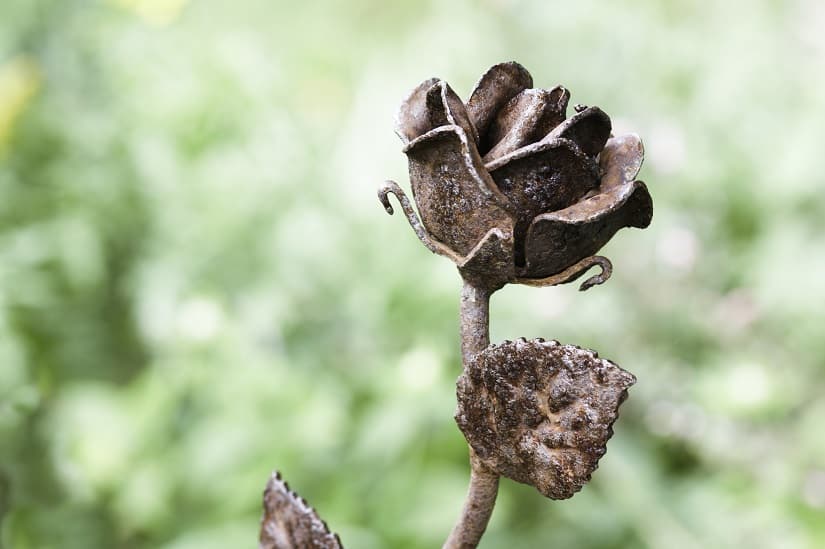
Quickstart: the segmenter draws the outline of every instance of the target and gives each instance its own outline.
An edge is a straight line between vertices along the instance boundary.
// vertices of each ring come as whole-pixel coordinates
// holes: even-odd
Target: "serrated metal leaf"
[[[502,476],[534,486],[544,495],[553,499],[570,498],[587,483],[605,452],[620,405],[627,396],[627,390],[635,381],[635,377],[612,362],[602,359],[593,351],[552,341],[520,339],[490,346],[474,357],[457,381],[458,407],[455,418],[470,445],[485,465]]]
[[[282,480],[280,473],[275,472],[271,477],[266,487],[263,500],[264,512],[261,524],[259,549],[343,549],[338,535],[329,531],[326,524],[306,501],[289,488],[288,484]]]

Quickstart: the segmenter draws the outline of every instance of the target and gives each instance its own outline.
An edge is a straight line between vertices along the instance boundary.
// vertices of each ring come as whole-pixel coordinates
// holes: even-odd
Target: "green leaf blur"
[[[571,287],[539,289],[510,286],[493,297],[492,340],[542,336],[593,348],[638,376],[593,483],[568,502],[547,501],[531,488],[506,481],[482,548],[812,548],[825,547],[825,201],[818,149],[825,143],[825,11],[817,0],[708,2],[635,0],[560,2],[511,0],[295,2],[260,0],[3,0],[0,9],[0,547],[18,549],[256,547],[262,487],[277,467],[352,549],[439,547],[458,514],[469,476],[466,445],[452,418],[459,367],[457,320],[459,279],[452,264],[425,251],[400,215],[387,217],[374,192],[388,176],[406,185],[406,162],[393,131],[393,113],[407,90],[431,75],[443,76],[465,99],[476,78],[493,63],[514,59],[529,68],[538,86],[565,84],[574,102],[600,106],[613,117],[616,131],[637,131],[647,143],[647,162],[641,173],[655,199],[654,223],[647,231],[624,230],[603,250],[616,266],[612,280],[582,295]]]

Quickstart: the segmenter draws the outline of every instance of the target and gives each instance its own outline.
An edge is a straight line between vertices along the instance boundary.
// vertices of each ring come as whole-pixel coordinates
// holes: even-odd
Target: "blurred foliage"
[[[574,288],[507,288],[493,298],[493,339],[541,336],[595,348],[639,376],[593,483],[568,502],[550,502],[528,487],[506,481],[483,547],[672,548],[815,548],[825,546],[825,314],[825,178],[818,164],[825,114],[825,11],[817,0],[707,2],[634,0],[561,2],[500,0],[439,2],[206,0],[2,0],[0,24],[0,545],[5,548],[255,547],[262,490],[271,469],[278,468],[353,549],[439,547],[458,513],[468,481],[467,448],[453,421],[455,378],[459,371],[457,328],[458,276],[448,261],[430,256],[400,217],[387,218],[374,193],[386,176],[405,181],[406,163],[391,129],[394,110],[407,89],[435,73],[465,96],[480,73],[493,63],[516,58],[532,72],[538,85],[565,83],[576,102],[599,105],[614,116],[616,130],[635,130],[646,139],[649,159],[643,171],[657,208],[649,231],[623,231],[605,250],[617,269],[610,282],[581,296]]]

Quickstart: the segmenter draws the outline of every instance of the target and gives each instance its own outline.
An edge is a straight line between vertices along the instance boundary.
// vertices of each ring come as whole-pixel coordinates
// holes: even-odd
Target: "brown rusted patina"
[[[594,352],[554,341],[526,340],[489,345],[490,296],[508,282],[540,287],[572,282],[596,265],[601,272],[586,279],[580,290],[604,283],[613,272],[609,259],[595,255],[621,227],[646,227],[652,219],[652,200],[644,183],[635,180],[645,156],[640,138],[633,134],[613,136],[610,118],[597,107],[574,105],[575,114],[566,118],[570,92],[561,86],[536,90],[529,72],[515,61],[492,66],[480,79],[465,104],[446,82],[433,77],[416,87],[403,102],[396,118],[396,131],[404,143],[416,209],[398,184],[387,180],[377,194],[387,213],[395,213],[388,195],[394,195],[416,235],[431,252],[451,258],[464,280],[460,301],[460,328],[463,371],[457,382],[458,407],[455,418],[470,446],[470,484],[463,509],[443,549],[470,549],[477,546],[493,512],[501,475],[532,485],[552,500],[570,498],[586,484],[605,452],[619,408],[636,378]],[[262,549],[341,549],[340,540],[305,502],[274,474],[266,489],[260,541]]]
[[[595,265],[601,270],[579,286],[582,291],[607,281],[613,271],[609,259],[595,255],[622,227],[645,228],[652,220],[652,200],[645,184],[635,179],[645,157],[642,142],[636,134],[613,135],[610,117],[597,107],[576,104],[570,118],[566,117],[571,93],[563,87],[534,88],[530,73],[516,62],[494,65],[480,78],[465,104],[445,81],[434,77],[421,83],[402,102],[395,124],[409,162],[410,182],[418,214],[398,184],[388,181],[377,193],[388,214],[394,213],[388,195],[395,195],[416,234],[429,250],[454,260],[464,281],[461,297],[460,323],[463,372],[459,379],[457,421],[470,445],[471,481],[464,508],[444,547],[450,549],[477,546],[495,505],[499,474],[534,486],[549,498],[569,498],[588,481],[606,447],[620,405],[635,378],[614,364],[598,358],[594,352],[540,340],[489,345],[489,298],[507,283],[543,286],[571,283]]]
[[[464,282],[460,300],[460,328],[463,371],[457,382],[458,407],[455,418],[470,446],[470,484],[463,509],[443,549],[469,549],[478,545],[493,511],[501,475],[531,485],[552,499],[569,498],[583,487],[603,456],[621,405],[636,378],[594,352],[554,341],[526,340],[489,345],[489,302],[493,293],[509,282],[541,287],[575,281],[595,265],[601,271],[582,282],[581,291],[605,282],[613,272],[610,260],[595,254],[623,227],[645,228],[652,220],[652,200],[645,184],[635,179],[644,158],[643,144],[636,134],[613,135],[610,117],[597,107],[575,104],[573,116],[566,117],[571,94],[562,85],[547,89],[534,88],[530,73],[516,62],[494,65],[480,78],[465,104],[445,81],[431,77],[412,90],[397,112],[396,129],[408,158],[410,181],[416,208],[398,184],[388,180],[377,193],[387,213],[395,213],[389,195],[394,195],[418,238],[431,252],[448,257],[456,264]],[[340,541],[309,506],[274,475],[267,488],[261,534],[261,548],[341,548]]]
[[[290,489],[287,483],[283,481],[279,473],[274,473],[267,484],[264,494],[264,513],[261,524],[259,549],[343,549],[338,535],[330,532],[326,524],[306,501]]]
[[[571,497],[587,482],[605,452],[620,405],[627,396],[627,390],[635,381],[635,377],[608,360],[600,359],[594,351],[552,341],[520,339],[490,346],[474,357],[457,382],[458,407],[455,419],[479,460],[491,470],[516,481],[532,485],[550,499],[565,499]]]
[[[404,210],[426,247],[455,261],[464,279],[493,291],[508,283],[543,285],[541,279],[569,281],[576,276],[554,277],[577,265],[585,269],[594,263],[582,261],[595,254],[623,227],[645,228],[652,219],[652,201],[645,184],[635,180],[644,156],[641,140],[634,134],[612,136],[611,118],[597,107],[577,106],[575,115],[566,118],[570,92],[559,85],[551,89],[534,89],[531,75],[521,65],[511,62],[492,66],[477,83],[465,105],[445,81],[432,77],[415,88],[400,106],[396,121],[396,133],[401,137],[409,162],[410,181],[421,222],[411,207]],[[378,193],[388,212],[393,213],[386,196],[391,193],[405,201],[402,189],[390,182]],[[582,285],[582,290],[602,282],[610,275],[605,268],[601,274]]]

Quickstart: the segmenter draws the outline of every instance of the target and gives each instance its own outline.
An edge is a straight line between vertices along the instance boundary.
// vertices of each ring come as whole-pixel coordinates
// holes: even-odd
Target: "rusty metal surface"
[[[388,214],[395,213],[389,197],[394,194],[415,234],[431,252],[451,258],[464,280],[460,301],[460,328],[463,371],[457,382],[458,407],[454,417],[470,446],[471,480],[464,508],[444,547],[450,549],[476,547],[486,528],[496,500],[500,475],[531,485],[551,499],[566,499],[580,490],[597,467],[634,376],[590,350],[539,339],[489,344],[490,295],[508,283],[542,286],[571,283],[596,265],[601,272],[586,279],[580,290],[604,283],[613,272],[609,259],[595,255],[621,227],[645,227],[652,221],[652,200],[644,183],[635,180],[645,156],[641,139],[634,134],[611,136],[611,118],[597,107],[574,105],[575,114],[566,118],[571,93],[562,86],[537,90],[528,71],[515,61],[492,66],[477,82],[466,105],[446,82],[435,77],[422,82],[404,99],[396,117],[396,129],[408,159],[412,194],[419,213],[399,185],[389,180],[378,190],[378,197]],[[261,549],[341,549],[340,540],[310,506],[275,473],[266,487],[260,537]]]
[[[505,233],[498,228],[490,230],[483,240],[464,258],[458,264],[458,269],[463,279],[478,287],[496,291],[514,278],[513,247],[513,238],[511,232]]]
[[[489,344],[489,303],[492,292],[469,283],[464,282],[460,297],[460,310],[459,315],[462,362],[465,366],[471,362],[475,356],[483,351]]]
[[[464,277],[479,286],[496,289],[507,283],[528,283],[557,275],[598,252],[622,227],[647,227],[652,216],[652,201],[645,185],[634,180],[644,157],[640,139],[632,134],[611,137],[611,118],[597,107],[576,105],[574,114],[566,119],[570,92],[561,86],[546,89],[534,88],[530,73],[516,62],[493,65],[479,80],[465,105],[445,81],[435,78],[424,81],[403,101],[396,118],[396,130],[405,145],[414,199],[421,219],[421,229],[416,232],[429,249],[453,259]]]
[[[551,341],[521,339],[490,346],[473,357],[458,380],[456,421],[479,459],[492,470],[511,479],[534,486],[544,495],[553,499],[566,499],[575,494],[589,479],[606,450],[606,443],[613,434],[612,426],[618,416],[618,407],[627,395],[627,390],[635,381],[635,377],[611,362],[600,358],[592,351]]]
[[[484,162],[488,163],[527,145],[541,140],[566,118],[566,111],[571,93],[560,85],[551,90],[539,89],[525,89],[509,101],[497,114],[486,135],[487,142],[496,144],[489,150],[484,153]]]
[[[628,186],[622,186],[596,195],[563,210],[539,215],[531,224],[526,237],[526,257],[528,278],[549,276],[562,270],[572,261],[578,261],[598,252],[619,229],[630,226],[644,228],[651,222],[652,201],[644,183],[637,181]]]
[[[575,115],[559,124],[548,136],[548,138],[561,138],[568,139],[574,142],[590,157],[594,157],[601,152],[611,134],[612,124],[607,114],[597,107],[582,107]]]
[[[493,195],[500,194],[488,172],[484,169],[475,147],[468,139],[464,130],[454,125],[446,125],[435,129],[411,142],[406,151],[409,161],[410,179],[414,197],[424,225],[431,236],[462,256],[468,254],[491,228],[498,228],[509,232],[508,226],[512,224],[512,216],[498,204]],[[507,203],[502,196],[501,202]]]
[[[283,481],[279,473],[274,473],[267,484],[263,498],[264,510],[260,532],[260,549],[343,549],[338,535],[330,532],[326,524],[306,501],[290,489],[287,483]]]
[[[653,206],[646,184],[635,180],[645,156],[641,140],[634,134],[613,136],[611,118],[598,107],[576,104],[571,117],[566,116],[571,94],[565,87],[534,88],[531,74],[516,62],[496,64],[482,75],[465,104],[445,81],[431,77],[412,90],[402,103],[396,117],[396,132],[404,144],[415,208],[398,184],[388,180],[377,194],[387,213],[395,212],[388,197],[394,194],[415,234],[431,252],[451,258],[464,280],[460,304],[460,325],[463,372],[457,382],[458,407],[455,418],[471,447],[471,481],[465,506],[444,547],[450,549],[477,546],[495,505],[499,475],[532,485],[552,499],[568,499],[587,483],[606,449],[620,405],[636,378],[592,351],[554,342],[520,340],[489,346],[489,301],[492,294],[508,283],[542,286],[564,284],[579,278],[595,265],[601,271],[582,282],[581,291],[605,282],[612,274],[612,262],[595,254],[623,227],[645,228],[651,221]]]
[[[488,134],[490,126],[500,110],[507,105],[510,100],[524,90],[533,87],[533,79],[529,72],[522,66],[515,62],[507,62],[495,65],[484,73],[474,87],[467,102],[467,110],[470,117],[476,127],[480,137],[480,149],[484,154],[495,144],[489,142]]]
[[[575,203],[599,184],[599,172],[595,161],[587,157],[575,143],[566,139],[554,138],[527,146],[486,165],[499,188],[515,206],[516,218],[514,241],[515,264],[517,268],[525,264],[524,255],[525,237],[533,219],[544,212],[559,210]]]

